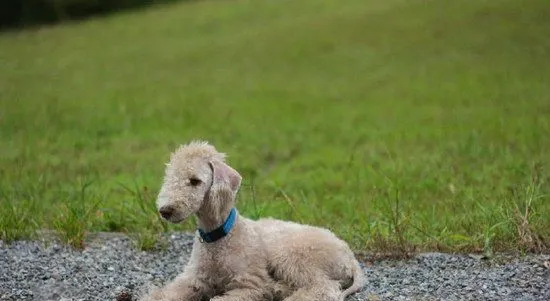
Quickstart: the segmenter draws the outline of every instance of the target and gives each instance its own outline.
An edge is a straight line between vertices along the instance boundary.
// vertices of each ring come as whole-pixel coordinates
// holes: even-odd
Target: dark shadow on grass
[[[179,2],[190,2],[199,0],[5,0],[0,2],[0,32],[60,23],[70,21],[78,21],[125,11],[143,9],[157,5],[164,5]]]

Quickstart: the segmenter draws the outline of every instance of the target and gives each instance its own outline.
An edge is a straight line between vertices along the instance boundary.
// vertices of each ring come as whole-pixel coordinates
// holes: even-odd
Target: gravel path
[[[169,237],[168,247],[165,251],[153,252],[136,251],[126,237],[116,234],[102,234],[90,242],[84,251],[76,251],[56,243],[28,242],[17,242],[7,245],[0,241],[0,300],[116,300],[120,293],[124,291],[136,296],[148,283],[159,284],[175,276],[185,263],[190,252],[192,244],[190,234],[174,234]],[[368,281],[362,292],[350,297],[345,301],[369,300],[550,300],[550,255],[534,255],[517,259],[483,260],[475,256],[428,253],[403,261],[380,261],[365,264],[364,268]]]

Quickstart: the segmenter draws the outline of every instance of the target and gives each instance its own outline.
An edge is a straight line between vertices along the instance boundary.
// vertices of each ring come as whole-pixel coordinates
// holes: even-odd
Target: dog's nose
[[[167,205],[166,206],[162,206],[159,210],[160,215],[164,218],[167,219],[168,219],[172,216],[174,211],[174,207]]]

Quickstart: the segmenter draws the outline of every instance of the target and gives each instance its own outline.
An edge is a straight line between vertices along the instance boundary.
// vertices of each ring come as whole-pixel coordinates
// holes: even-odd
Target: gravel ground
[[[0,242],[0,300],[116,300],[122,291],[135,296],[149,284],[159,284],[175,276],[186,262],[192,246],[192,235],[179,233],[169,236],[167,250],[155,252],[136,251],[127,237],[116,234],[101,234],[96,236],[83,251],[77,251],[53,242],[15,242],[9,245]],[[550,255],[532,255],[520,258],[502,257],[498,260],[483,260],[478,256],[426,253],[404,261],[385,260],[364,264],[364,270],[367,276],[367,284],[361,292],[350,297],[345,301],[369,300],[550,300]]]

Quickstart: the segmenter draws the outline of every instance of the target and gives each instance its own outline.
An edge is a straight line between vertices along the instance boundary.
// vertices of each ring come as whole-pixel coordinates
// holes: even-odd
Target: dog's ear
[[[234,193],[236,193],[240,186],[242,178],[240,174],[235,170],[226,164],[226,163],[216,160],[209,162],[213,173],[211,190],[215,190],[222,189],[227,187]]]

